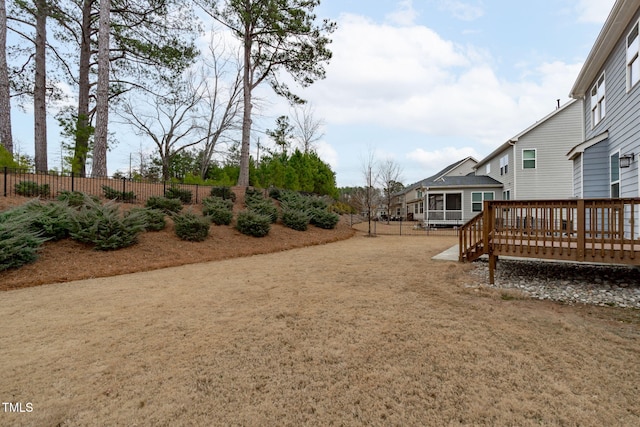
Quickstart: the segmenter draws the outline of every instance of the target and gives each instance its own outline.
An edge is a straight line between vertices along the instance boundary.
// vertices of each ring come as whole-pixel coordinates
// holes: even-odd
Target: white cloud
[[[338,154],[334,148],[330,144],[325,141],[319,141],[316,145],[316,151],[319,157],[325,162],[329,164],[334,171],[338,169],[339,163],[338,158]]]
[[[413,7],[413,3],[412,0],[401,0],[398,5],[399,6],[397,10],[391,13],[386,16],[386,20],[393,24],[401,26],[408,26],[414,24],[416,18],[418,14]]]
[[[576,10],[578,14],[578,20],[582,22],[597,23],[604,23],[612,8],[615,0],[577,0]]]
[[[467,1],[453,0],[441,0],[440,4],[440,8],[449,12],[456,18],[465,21],[472,21],[484,16],[484,11],[482,1],[476,1],[472,3]]]
[[[362,17],[353,15],[342,15],[332,46],[334,56],[327,70],[327,79],[317,83],[309,89],[309,97],[322,117],[331,124],[366,124],[422,133],[426,136],[456,137],[492,145],[499,144],[553,110],[557,99],[567,101],[567,94],[580,68],[580,64],[544,63],[526,68],[526,72],[516,80],[499,79],[493,57],[475,46],[462,46],[446,40],[425,26],[396,27],[386,24],[378,24]]]
[[[450,147],[445,147],[443,148],[432,151],[428,151],[421,148],[415,150],[407,154],[407,159],[416,163],[426,170],[434,173],[450,164],[470,156],[472,156],[480,161],[480,157],[477,151],[471,147],[456,148]]]

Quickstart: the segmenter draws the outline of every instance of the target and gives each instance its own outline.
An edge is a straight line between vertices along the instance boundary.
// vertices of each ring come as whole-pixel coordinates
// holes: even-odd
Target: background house
[[[640,177],[638,171],[638,156],[640,152],[640,38],[639,34],[640,0],[617,0],[571,90],[570,96],[583,102],[582,118],[585,131],[584,139],[570,150],[567,155],[573,162],[573,196],[584,198],[640,197]]]
[[[565,199],[573,196],[573,168],[571,162],[567,162],[566,152],[583,140],[583,110],[581,101],[572,100],[551,113],[504,143],[475,165],[475,174],[491,177],[503,184],[502,200]]]

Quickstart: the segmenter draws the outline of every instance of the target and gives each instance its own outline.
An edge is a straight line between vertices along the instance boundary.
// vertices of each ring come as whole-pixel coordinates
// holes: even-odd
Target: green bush
[[[209,217],[212,222],[217,225],[229,225],[233,217],[232,207],[234,203],[230,200],[225,200],[218,197],[208,197],[204,199],[202,209],[205,216]]]
[[[300,210],[292,210],[288,209],[283,211],[282,216],[282,221],[284,225],[295,230],[302,231],[306,231],[310,220],[310,216],[307,212]]]
[[[210,195],[213,197],[219,197],[223,199],[229,199],[235,202],[236,198],[236,194],[232,191],[230,187],[220,186],[216,186],[218,187],[212,187],[211,190]]]
[[[12,219],[4,222],[0,222],[0,271],[20,267],[37,259],[37,251],[46,239],[29,227],[29,222],[26,218],[14,217]]]
[[[246,210],[238,213],[236,223],[236,227],[241,233],[256,237],[262,237],[267,235],[270,230],[270,226],[271,222],[269,217],[250,210]]]
[[[101,185],[106,199],[125,202],[131,202],[135,200],[135,195],[133,191],[125,192],[119,191],[112,188],[106,185]]]
[[[98,197],[94,196],[90,196],[82,192],[76,191],[69,191],[63,190],[58,193],[57,200],[66,203],[70,206],[76,208],[83,206],[87,197],[92,199],[95,201],[99,201]]]
[[[339,215],[329,211],[320,209],[314,209],[312,212],[311,223],[316,226],[320,228],[327,229],[331,229],[335,228],[340,219]]]
[[[171,187],[165,191],[165,197],[169,199],[178,199],[184,204],[190,204],[192,199],[192,192],[189,190],[183,189],[176,187]]]
[[[272,202],[268,200],[264,200],[261,202],[252,203],[249,207],[248,205],[248,209],[252,211],[265,216],[269,219],[271,223],[275,223],[278,218],[278,210],[276,206]]]
[[[84,243],[93,244],[97,250],[113,250],[129,246],[136,243],[138,234],[144,230],[146,222],[145,214],[140,211],[131,212],[126,215],[122,215],[118,206],[113,201],[103,204],[88,199],[86,204],[72,215],[72,225],[70,236],[74,239]]]
[[[30,220],[30,229],[48,239],[55,240],[63,239],[69,236],[70,231],[72,224],[72,212],[67,204],[62,202],[57,202],[43,203],[38,200],[27,202],[22,208]]]
[[[28,197],[49,197],[50,193],[50,188],[48,184],[44,184],[40,185],[35,182],[31,181],[22,181],[14,185],[16,194]]]
[[[269,197],[270,197],[276,200],[280,201],[282,196],[285,191],[275,187],[271,187],[269,191]]]
[[[146,202],[145,206],[148,208],[161,210],[167,214],[177,213],[181,211],[183,207],[181,201],[175,198],[171,199],[161,196],[151,196]]]
[[[193,241],[203,241],[208,237],[210,225],[209,217],[202,217],[190,211],[175,215],[173,217],[175,227],[175,232],[182,240]]]
[[[145,225],[144,227],[146,231],[158,231],[163,230],[166,226],[165,213],[161,210],[150,208],[146,208],[137,207],[133,208],[124,215],[129,215],[133,213],[141,212],[145,219]]]

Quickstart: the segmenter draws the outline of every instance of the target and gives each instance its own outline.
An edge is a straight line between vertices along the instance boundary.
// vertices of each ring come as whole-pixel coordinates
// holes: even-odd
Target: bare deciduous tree
[[[383,191],[384,201],[387,207],[387,223],[389,222],[390,210],[393,195],[404,188],[403,184],[401,183],[402,177],[402,167],[392,159],[387,159],[379,163],[378,172],[378,179]]]
[[[304,153],[315,150],[315,145],[324,135],[322,128],[324,124],[323,120],[315,118],[314,109],[308,104],[304,104],[293,109],[293,116],[292,118],[294,130],[294,137],[298,142],[301,149]]]
[[[362,205],[366,208],[366,212],[368,220],[368,236],[372,236],[371,223],[374,212],[379,200],[377,196],[378,193],[375,184],[378,180],[376,163],[373,150],[369,150],[366,157],[362,160],[361,167],[362,176],[366,184],[363,188],[363,192],[359,195]]]

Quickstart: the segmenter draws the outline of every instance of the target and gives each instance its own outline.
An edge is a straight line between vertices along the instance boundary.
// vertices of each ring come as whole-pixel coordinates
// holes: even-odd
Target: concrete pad
[[[436,255],[431,258],[433,260],[454,261],[458,261],[459,259],[459,245],[457,244],[441,253]]]

